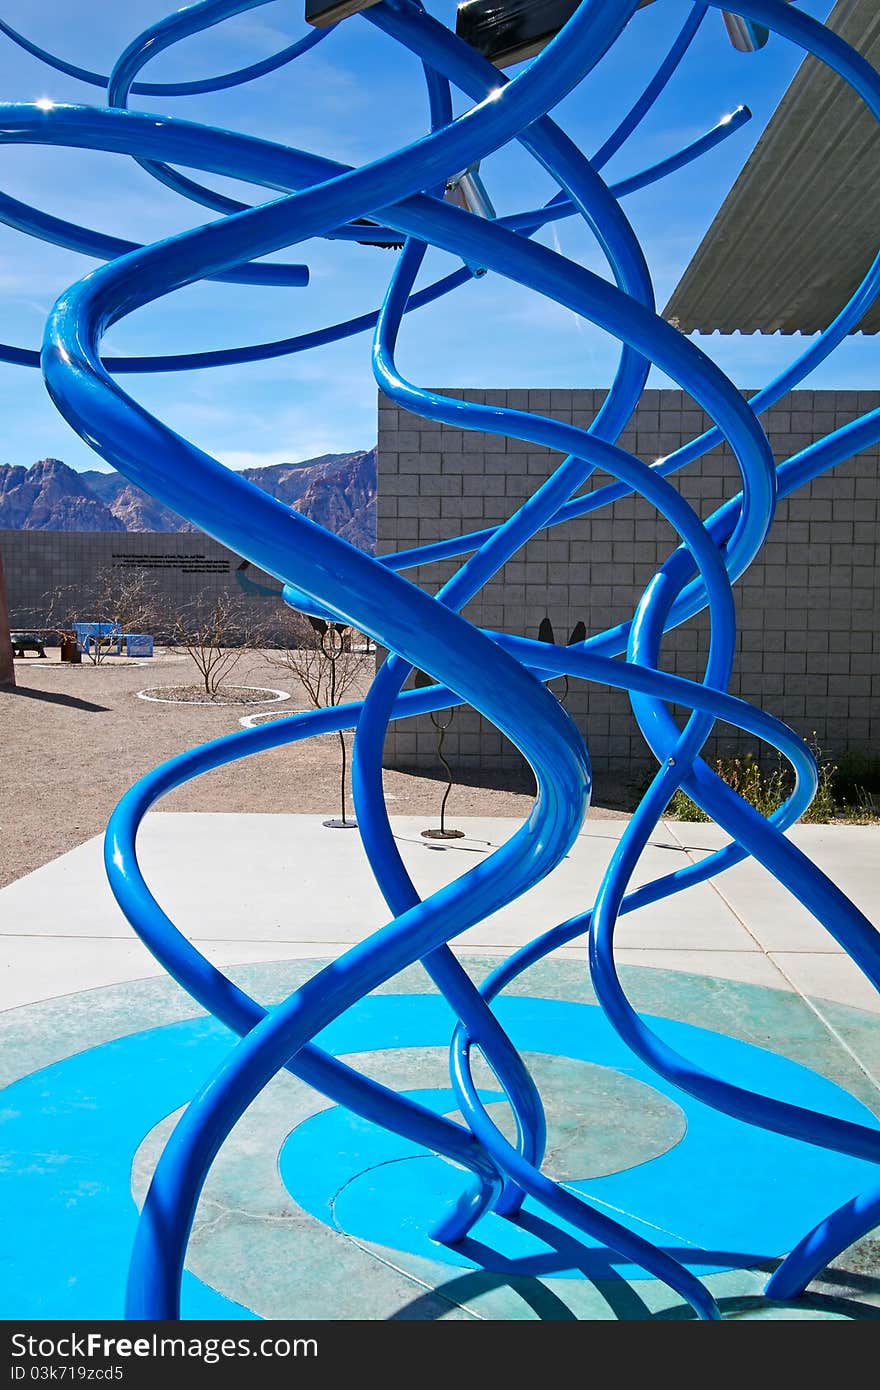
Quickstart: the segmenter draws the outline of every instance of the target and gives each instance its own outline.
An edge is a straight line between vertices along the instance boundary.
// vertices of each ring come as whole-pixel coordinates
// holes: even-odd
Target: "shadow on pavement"
[[[21,696],[49,702],[79,709],[89,712],[109,712],[109,707],[84,700],[77,697],[58,692],[43,691],[19,686],[3,685],[0,689],[0,693]]]

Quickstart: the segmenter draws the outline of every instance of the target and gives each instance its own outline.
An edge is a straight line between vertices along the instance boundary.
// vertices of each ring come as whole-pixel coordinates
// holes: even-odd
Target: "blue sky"
[[[123,386],[171,426],[235,469],[369,446],[375,441],[376,391],[371,372],[369,333],[277,362],[159,376],[126,376]],[[718,13],[711,13],[671,85],[637,134],[606,168],[612,181],[672,153],[742,102],[753,110],[753,120],[697,164],[625,200],[626,211],[645,248],[662,307],[795,71],[801,54],[781,40],[750,56],[732,50]],[[362,19],[353,16],[295,64],[242,89],[191,98],[134,98],[132,105],[282,140],[356,165],[423,134],[427,117],[424,88],[418,63]],[[400,366],[411,379],[434,386],[604,386],[618,361],[614,341],[567,311],[490,274],[410,317],[401,339]],[[107,335],[107,352],[121,354],[195,350],[282,337],[367,311],[379,304],[395,253],[352,244],[317,241],[284,258],[309,262],[312,282],[306,290],[200,284],[136,313]],[[207,211],[179,198],[123,156],[6,146],[2,157],[4,190],[53,214],[137,240],[155,240],[212,218]],[[555,116],[582,149],[595,151],[648,78],[691,8],[678,0],[662,0],[637,14],[622,39],[584,86],[556,109]],[[105,73],[130,39],[173,8],[168,0],[41,0],[5,0],[3,18],[30,38],[73,62]],[[46,314],[57,295],[96,263],[0,226],[0,286],[5,340],[38,348]],[[306,32],[301,1],[277,0],[178,46],[148,67],[143,78],[156,81],[201,77],[257,61]],[[27,464],[47,455],[79,469],[105,466],[55,411],[35,370],[0,364],[1,463]],[[49,100],[101,104],[101,91],[48,69],[0,35],[0,81],[5,100]],[[758,387],[797,353],[800,338],[715,336],[698,340],[740,387]],[[516,146],[483,162],[483,178],[499,214],[530,207],[554,193],[550,179]],[[876,340],[854,336],[806,384],[876,387]],[[602,274],[607,273],[586,229],[564,221],[539,237]],[[422,280],[455,268],[451,257],[430,252]],[[213,185],[257,202],[265,192],[217,179]],[[454,26],[452,0],[427,0],[431,13]],[[823,19],[831,3],[810,0],[800,7]],[[656,373],[649,384],[669,384]]]

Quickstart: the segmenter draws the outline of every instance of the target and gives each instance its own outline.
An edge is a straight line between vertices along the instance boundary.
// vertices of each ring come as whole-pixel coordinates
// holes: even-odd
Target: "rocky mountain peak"
[[[81,480],[80,475],[59,459],[43,458],[28,468],[0,464],[0,528],[77,531],[125,531],[125,527]]]
[[[78,531],[152,532],[194,532],[195,527],[113,470],[76,472],[60,460],[45,457],[28,468],[0,464],[0,528]],[[368,552],[375,548],[376,480],[376,448],[340,454],[326,454],[313,459],[245,469],[241,475],[286,504]]]

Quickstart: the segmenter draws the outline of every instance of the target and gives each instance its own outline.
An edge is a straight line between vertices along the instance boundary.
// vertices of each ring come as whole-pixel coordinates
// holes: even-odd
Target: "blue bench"
[[[122,650],[122,635],[119,623],[107,622],[74,622],[72,627],[76,635],[80,650],[86,653],[90,652],[93,644],[100,646],[109,645],[115,648],[115,654],[120,655]]]
[[[124,648],[127,655],[133,657],[152,657],[154,653],[152,636],[144,633],[124,633],[118,623],[108,622],[93,622],[89,623],[77,622],[72,625],[81,652],[89,653],[93,643],[109,649],[105,654],[121,656]]]

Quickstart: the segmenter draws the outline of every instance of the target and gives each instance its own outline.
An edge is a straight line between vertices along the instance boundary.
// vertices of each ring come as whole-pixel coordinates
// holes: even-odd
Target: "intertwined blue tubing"
[[[711,1293],[684,1264],[541,1172],[546,1123],[536,1083],[491,1007],[499,992],[554,949],[587,935],[591,976],[602,1009],[633,1053],[682,1091],[749,1124],[858,1157],[880,1160],[880,1129],[827,1115],[746,1088],[675,1051],[651,1030],[626,998],[614,965],[614,929],[619,916],[682,891],[754,856],[809,909],[879,988],[880,946],[873,925],[783,834],[807,808],[816,789],[816,765],[803,740],[768,714],[726,694],[736,635],[732,587],[762,549],[777,501],[880,438],[880,411],[863,416],[776,466],[757,417],[835,351],[880,291],[880,255],[832,324],[748,403],[707,356],[656,315],[648,262],[618,200],[647,182],[673,177],[748,120],[745,106],[678,151],[609,186],[602,174],[682,65],[710,6],[695,4],[663,60],[592,160],[583,154],[549,113],[580,87],[635,14],[638,0],[586,0],[554,41],[510,81],[412,0],[385,0],[343,23],[372,25],[422,62],[431,126],[423,137],[360,169],[289,146],[127,107],[130,95],[181,97],[242,84],[289,66],[333,32],[313,30],[257,64],[193,82],[148,83],[136,79],[154,55],[266,0],[202,0],[135,35],[106,77],[65,61],[0,22],[6,38],[74,80],[106,89],[107,106],[0,105],[0,141],[123,152],[185,198],[221,215],[208,224],[145,247],[55,217],[0,192],[0,219],[25,233],[106,261],[60,297],[46,324],[42,353],[2,344],[0,361],[41,367],[52,399],[72,426],[107,462],[205,531],[279,579],[292,606],[349,623],[390,650],[363,702],[284,718],[190,750],[143,777],[120,802],[106,830],[105,864],[112,891],[132,926],[169,973],[241,1039],[185,1111],[160,1158],[139,1222],[126,1298],[129,1318],[176,1318],[190,1226],[209,1167],[232,1126],[277,1070],[286,1067],[334,1101],[447,1158],[462,1171],[458,1200],[434,1214],[434,1239],[456,1244],[488,1210],[513,1217],[524,1195],[665,1282],[703,1319],[721,1316]],[[503,525],[373,559],[291,511],[164,426],[116,383],[116,374],[231,366],[296,352],[371,330],[371,367],[381,390],[407,410],[443,424],[511,437],[562,453],[561,465]],[[389,908],[389,922],[318,973],[270,1014],[201,955],[156,902],[137,864],[137,831],[151,806],[176,786],[243,757],[338,729],[354,729],[353,787],[362,847]],[[458,289],[484,271],[543,294],[617,338],[619,368],[590,428],[443,396],[409,380],[396,359],[403,316]],[[467,702],[523,751],[538,786],[531,815],[506,844],[448,887],[421,901],[400,857],[382,792],[381,755],[389,722]],[[536,532],[636,492],[670,521],[681,541],[649,582],[631,620],[563,649],[520,635],[478,631],[460,612]],[[199,279],[305,289],[307,265],[261,262],[265,254],[303,248],[316,236],[339,242],[405,240],[379,310],[280,340],[195,353],[101,359],[105,330],[133,311]],[[594,903],[517,950],[477,988],[448,943],[551,873],[571,846],[588,808],[591,769],[583,737],[545,684],[558,674],[624,689],[659,770],[614,852]],[[314,1035],[364,995],[420,959],[459,1018],[450,1040],[450,1075],[464,1123],[457,1123],[365,1076],[315,1045]],[[444,201],[446,181],[497,151],[516,140],[559,187],[545,206],[485,219]],[[777,748],[795,773],[789,800],[768,820],[758,816],[699,757],[719,719]],[[618,447],[653,363],[685,389],[715,422],[699,437],[651,466]],[[639,856],[674,791],[681,786],[731,835],[731,842],[702,861],[632,890],[629,886]],[[803,1235],[766,1285],[771,1298],[795,1298],[830,1259],[880,1220],[880,1194],[854,1196]],[[880,81],[871,66],[824,26],[782,0],[742,0],[737,11],[828,63],[878,116]],[[703,520],[681,498],[668,476],[726,440],[741,472],[740,493]],[[663,634],[705,608],[712,639],[700,682],[662,671]],[[607,260],[608,280],[532,240],[542,226],[571,215],[583,220]],[[489,1062],[517,1122],[514,1143],[493,1123],[469,1069],[475,1046]],[[406,581],[401,571],[458,555],[467,559],[433,598]],[[197,181],[193,174],[231,176],[268,189],[269,201],[252,208]],[[450,252],[462,266],[417,291],[416,281],[428,245]],[[402,689],[414,665],[435,678],[428,689]],[[452,86],[476,104],[453,119]],[[613,481],[581,494],[596,468]],[[681,729],[671,717],[671,704],[692,711]]]

